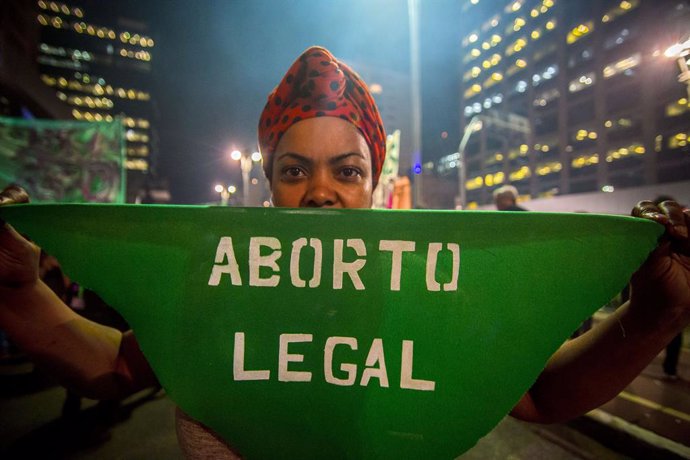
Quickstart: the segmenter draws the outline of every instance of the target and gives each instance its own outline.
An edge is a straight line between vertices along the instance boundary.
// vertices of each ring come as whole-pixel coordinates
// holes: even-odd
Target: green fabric
[[[651,222],[626,217],[574,214],[419,211],[249,209],[204,207],[87,204],[83,205],[23,205],[0,208],[0,215],[57,257],[71,277],[97,292],[129,320],[142,348],[170,396],[182,409],[226,437],[246,458],[453,458],[471,447],[509,412],[542,370],[547,359],[584,319],[616,295],[653,247],[663,228]],[[254,284],[277,282],[274,287],[251,286],[250,241],[251,237],[271,237],[282,252],[274,267],[254,265]],[[300,251],[299,277],[290,277],[293,242],[305,238],[321,241],[322,263],[319,287],[309,287],[317,251],[308,245]],[[337,240],[344,240],[343,261],[365,261],[358,273],[363,289],[358,291],[347,274],[340,289],[334,288],[334,261],[339,253]],[[228,266],[228,256],[215,257],[222,237],[231,237],[238,273],[221,275],[217,286],[211,284],[214,265]],[[399,290],[391,289],[393,254],[385,241],[408,241],[400,246],[416,250],[398,253],[401,264]],[[429,243],[442,243],[433,281],[426,283]],[[457,290],[453,286],[453,243],[460,249]],[[347,240],[361,239],[367,255],[348,247]],[[335,344],[331,364],[324,366],[326,344]],[[284,348],[282,379],[311,378],[307,381],[281,381],[281,334]],[[259,247],[259,256],[268,257],[275,249]],[[244,350],[237,345],[243,332]]]
[[[122,122],[118,119],[112,122],[91,122],[56,120],[29,120],[5,117],[0,117],[0,189],[12,183],[17,183],[26,189],[34,202],[102,202],[123,203],[125,198],[125,140]]]

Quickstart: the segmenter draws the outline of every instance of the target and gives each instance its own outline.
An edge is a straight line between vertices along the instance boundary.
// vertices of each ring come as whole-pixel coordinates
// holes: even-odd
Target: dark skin
[[[661,223],[666,230],[660,244],[631,280],[632,298],[597,328],[565,344],[554,354],[537,380],[512,411],[514,417],[535,422],[557,422],[580,415],[608,401],[624,388],[665,346],[675,336],[690,324],[690,256],[688,236],[690,214],[674,202],[665,202],[657,206],[647,200],[635,206],[632,215]],[[126,346],[133,338],[117,331],[85,320],[66,307],[37,277],[39,250],[5,224],[0,229],[0,325],[32,358],[50,369],[67,385],[86,395],[100,399],[119,397],[156,382],[150,368],[142,364],[143,358],[137,347]],[[323,126],[324,118],[312,122],[311,129],[296,129],[307,127],[307,119],[290,128],[277,148],[273,167],[272,188],[276,204],[284,206],[309,207],[368,207],[371,202],[372,182],[368,148],[357,131],[345,122],[326,120]],[[1,193],[0,204],[5,205],[24,201],[27,197],[20,191],[13,189]],[[331,134],[324,138],[323,128]]]
[[[533,386],[511,413],[519,419],[540,422],[561,422],[582,414],[610,400],[644,369],[674,336],[690,324],[690,255],[688,237],[690,222],[690,211],[684,210],[677,202],[669,201],[656,205],[650,201],[640,201],[633,210],[632,216],[653,220],[665,226],[665,232],[657,247],[631,279],[631,298],[602,324],[580,337],[565,344],[555,353]]]
[[[496,208],[499,210],[504,210],[512,206],[516,205],[516,201],[512,194],[508,192],[504,192],[504,193],[497,195],[495,200]]]
[[[8,224],[0,220],[0,316],[0,327],[8,332],[13,341],[29,355],[35,363],[53,375],[65,386],[86,397],[94,399],[118,399],[145,388],[158,385],[156,378],[139,349],[133,335],[86,320],[64,304],[47,285],[40,280],[40,248],[20,235]],[[0,205],[29,203],[29,195],[18,186],[9,186],[0,193]]]

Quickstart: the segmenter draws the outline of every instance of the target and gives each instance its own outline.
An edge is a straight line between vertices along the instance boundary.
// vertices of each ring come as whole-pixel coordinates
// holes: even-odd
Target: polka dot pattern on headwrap
[[[372,160],[373,186],[377,185],[385,157],[386,147],[386,137],[379,111],[364,81],[351,69],[345,64],[339,61],[327,50],[321,47],[310,47],[294,62],[278,86],[271,92],[260,118],[258,133],[260,149],[264,159],[264,170],[267,177],[271,179],[273,154],[283,134],[294,124],[305,119],[325,116],[338,117],[351,123],[358,128],[370,148]]]

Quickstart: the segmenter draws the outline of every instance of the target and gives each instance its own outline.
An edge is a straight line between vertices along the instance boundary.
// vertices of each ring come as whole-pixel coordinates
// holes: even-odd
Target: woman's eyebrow
[[[276,161],[290,159],[297,161],[304,164],[310,165],[314,163],[314,160],[310,157],[305,156],[298,153],[292,152],[285,152],[280,154],[276,157]],[[367,161],[365,157],[362,153],[358,152],[347,152],[332,157],[328,159],[328,164],[335,164],[343,161],[353,156],[365,161]]]
[[[313,160],[310,158],[300,154],[292,152],[286,152],[278,155],[275,161],[287,159],[292,159],[302,163],[308,164],[312,164]]]
[[[347,159],[352,156],[354,156],[363,160],[366,161],[366,159],[362,153],[358,152],[349,152],[338,155],[337,155],[329,159],[329,164],[334,164],[342,161]]]

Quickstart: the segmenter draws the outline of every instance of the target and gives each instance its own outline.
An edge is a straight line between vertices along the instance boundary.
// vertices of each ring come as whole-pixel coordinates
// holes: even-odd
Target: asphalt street
[[[0,361],[0,459],[44,458],[67,459],[183,459],[177,443],[174,424],[174,404],[162,390],[146,390],[118,403],[102,403],[82,399],[81,410],[69,416],[62,415],[66,391],[22,358]],[[472,449],[459,458],[471,460],[488,459],[616,459],[629,458],[662,459],[690,458],[690,349],[682,350],[678,380],[667,379],[661,370],[661,354],[618,397],[591,413],[567,424],[543,425],[528,424],[507,417]]]

